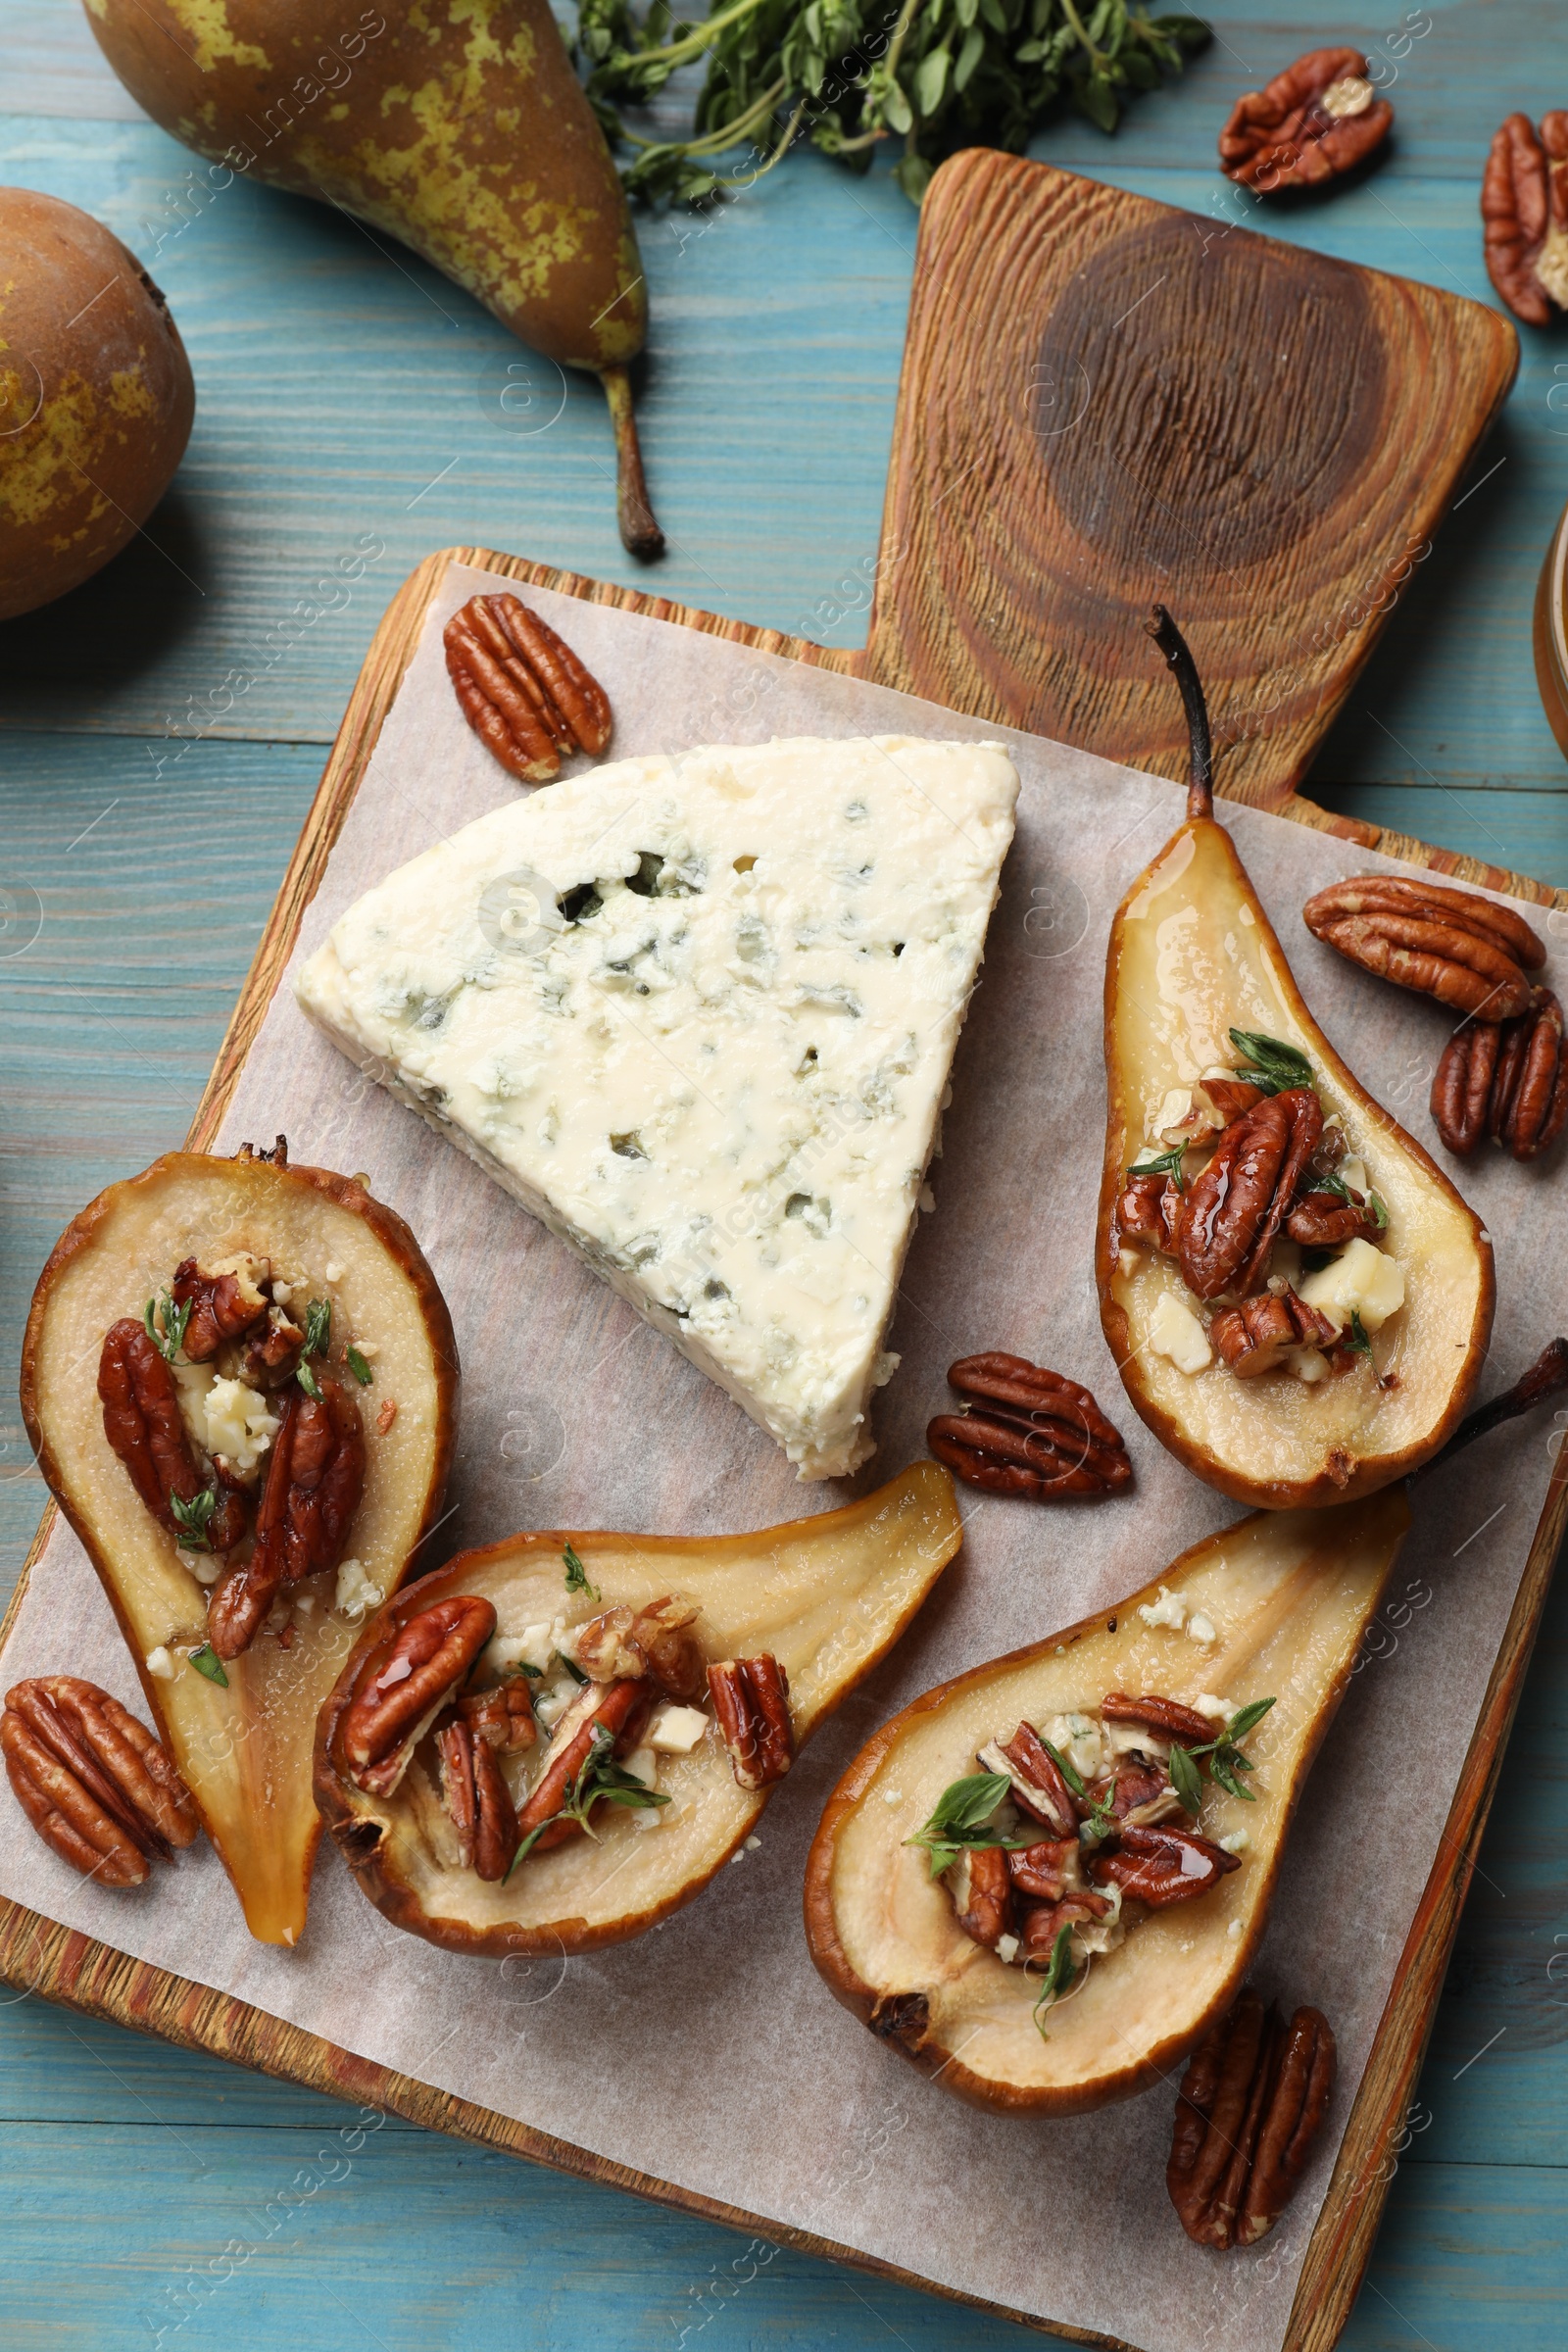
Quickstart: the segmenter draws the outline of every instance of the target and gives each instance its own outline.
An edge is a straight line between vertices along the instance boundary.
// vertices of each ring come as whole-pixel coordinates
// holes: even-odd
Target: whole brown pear
[[[646,497],[625,367],[643,347],[648,319],[645,283],[625,198],[603,133],[576,78],[548,0],[419,0],[399,9],[359,8],[350,0],[87,0],[92,30],[121,80],[161,126],[213,162],[290,191],[318,198],[405,243],[474,296],[523,341],[561,364],[602,375],[617,432],[620,534],[634,554],[656,555],[663,545]]]
[[[162,294],[131,254],[99,221],[62,200],[21,188],[0,188],[0,619],[49,604],[92,575],[125,545],[156,506],[185,451],[195,410],[189,362]]]

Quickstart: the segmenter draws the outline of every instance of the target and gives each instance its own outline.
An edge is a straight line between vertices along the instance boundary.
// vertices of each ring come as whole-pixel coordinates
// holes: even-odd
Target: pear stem
[[[1460,1450],[1498,1426],[1533,1409],[1568,1388],[1568,1340],[1558,1338],[1550,1343],[1532,1366],[1506,1391],[1468,1416],[1440,1451],[1410,1474],[1410,1484],[1434,1471]]]
[[[647,562],[664,553],[665,541],[652,510],[640,450],[630,381],[624,366],[612,366],[600,371],[610,408],[617,455],[617,518],[621,540],[630,553]]]
[[[1165,607],[1155,604],[1146,629],[1163,655],[1178,683],[1190,728],[1191,769],[1188,803],[1189,819],[1212,816],[1212,765],[1209,722],[1203,691],[1193,657],[1182,634]]]

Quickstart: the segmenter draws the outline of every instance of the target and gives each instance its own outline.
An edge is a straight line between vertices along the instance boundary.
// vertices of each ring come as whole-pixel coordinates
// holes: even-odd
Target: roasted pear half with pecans
[[[798,1747],[893,1646],[960,1544],[961,1529],[950,1474],[925,1461],[847,1508],[747,1535],[688,1539],[599,1533],[528,1533],[464,1555],[398,1594],[365,1633],[319,1719],[316,1779],[318,1804],[363,1889],[390,1921],[440,1945],[465,1952],[581,1952],[637,1936],[695,1896],[743,1843]]]
[[[1274,1508],[1326,1504],[1374,1493],[1429,1458],[1455,1429],[1483,1366],[1494,1306],[1493,1251],[1481,1224],[1432,1159],[1361,1087],[1314,1022],[1227,831],[1213,818],[1207,717],[1192,659],[1161,607],[1152,632],[1181,683],[1193,734],[1189,817],[1125,897],[1111,924],[1104,996],[1108,1120],[1095,1261],[1102,1327],[1135,1410],[1192,1472],[1238,1501]]]
[[[961,1676],[906,1706],[862,1749],[832,1794],[808,1857],[805,1904],[810,1954],[835,1995],[914,2064],[970,2103],[1005,2112],[1078,2113],[1138,2093],[1167,2074],[1235,1999],[1262,1936],[1289,1823],[1410,1520],[1402,1489],[1325,1511],[1256,1514],[1183,1553],[1159,1581],[1111,1610]],[[1184,1746],[1193,1778],[1170,1758]]]
[[[274,1152],[220,1158],[179,1152],[106,1191],[72,1222],[40,1275],[25,1334],[22,1408],[43,1474],[98,1573],[130,1646],[147,1699],[259,1940],[292,1945],[301,1936],[319,1823],[310,1791],[314,1724],[371,1603],[393,1589],[439,1512],[453,1448],[459,1365],[448,1308],[411,1231],[357,1179],[288,1163],[282,1138]]]

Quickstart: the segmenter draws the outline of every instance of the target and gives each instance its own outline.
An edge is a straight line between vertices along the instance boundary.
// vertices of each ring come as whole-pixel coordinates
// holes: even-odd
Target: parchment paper
[[[896,1654],[810,1745],[761,1822],[761,1842],[687,1910],[642,1940],[584,1959],[498,1963],[449,1956],[384,1924],[329,1850],[318,1865],[307,1941],[292,1954],[252,1943],[218,1861],[204,1844],[130,1896],[88,1886],[54,1857],[0,1796],[0,1892],[111,1945],[256,2004],[361,2054],[682,2187],[827,2236],[942,2284],[1158,2352],[1280,2344],[1303,2252],[1451,1796],[1549,1477],[1548,1431],[1537,1423],[1500,1434],[1426,1484],[1380,1629],[1317,1766],[1285,1864],[1257,1982],[1329,2014],[1342,2053],[1336,2103],[1300,2194],[1259,2252],[1221,2258],[1188,2243],[1162,2185],[1174,2088],[1072,2122],[1010,2121],[971,2111],[918,2077],[834,2002],[808,1960],[799,1911],[804,1856],[827,1792],[857,1747],[898,1705],[938,1680],[1121,1597],[1236,1511],[1166,1456],[1129,1408],[1101,1336],[1090,1271],[1103,1116],[1101,1006],[1103,945],[1114,903],[1183,814],[1179,788],[1080,753],[645,617],[526,590],[609,688],[617,720],[611,756],[800,734],[910,733],[1006,740],[1023,777],[1018,829],[956,1071],[936,1197],[911,1248],[892,1341],[904,1364],[875,1406],[880,1451],[856,1482],[801,1486],[764,1435],[481,1174],[335,1054],[280,988],[241,1079],[220,1149],[287,1129],[295,1157],[369,1174],[420,1237],[452,1307],[463,1358],[462,1438],[450,1518],[423,1561],[527,1525],[716,1532],[830,1508],[917,1456],[954,1357],[1004,1347],[1088,1382],[1126,1435],[1138,1475],[1134,1500],[1039,1509],[963,1491],[966,1546]],[[453,568],[303,929],[298,961],[357,894],[434,839],[516,793],[462,721],[442,669],[439,628],[485,577]],[[1338,876],[1394,862],[1260,812],[1221,806],[1311,1005],[1368,1088],[1436,1152],[1425,1097],[1448,1022],[1439,1007],[1367,978],[1309,937],[1298,917],[1305,896]],[[1562,1309],[1546,1277],[1568,1250],[1568,1186],[1487,1150],[1459,1177],[1495,1242],[1500,1308],[1483,1394],[1507,1384],[1547,1340]],[[6,1681],[48,1670],[87,1674],[139,1708],[136,1681],[97,1583],[63,1524],[37,1566],[5,1656]]]

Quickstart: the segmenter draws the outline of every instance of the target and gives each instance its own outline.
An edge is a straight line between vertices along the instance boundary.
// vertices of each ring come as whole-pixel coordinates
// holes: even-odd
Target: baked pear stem
[[[617,461],[617,522],[622,541],[629,553],[647,562],[663,554],[666,542],[652,509],[640,448],[633,397],[628,372],[624,366],[606,367],[600,373],[611,412]]]
[[[1182,634],[1165,606],[1157,603],[1145,626],[1165,659],[1177,681],[1188,722],[1191,748],[1191,768],[1188,799],[1188,819],[1211,818],[1213,797],[1211,736],[1205,698],[1194,659]]]

